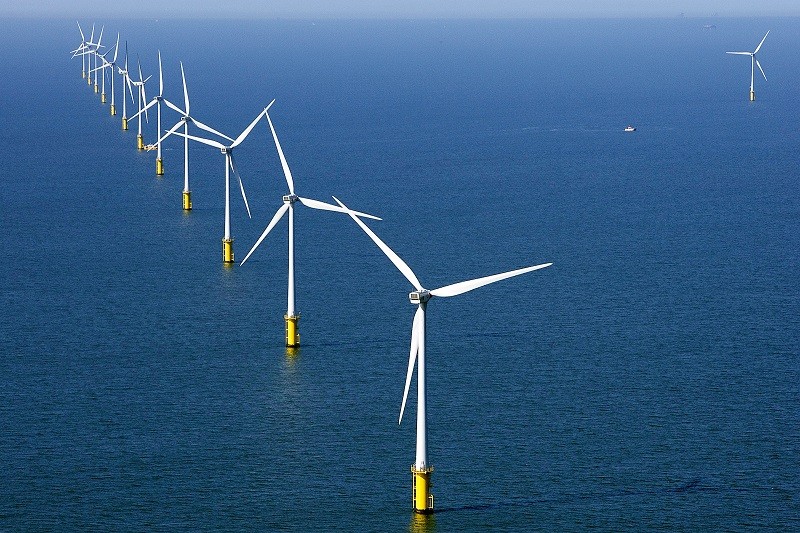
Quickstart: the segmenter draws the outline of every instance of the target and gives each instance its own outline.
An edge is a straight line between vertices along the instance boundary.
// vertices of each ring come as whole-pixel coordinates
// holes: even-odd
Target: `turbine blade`
[[[168,137],[177,131],[184,123],[181,119],[177,124],[174,125],[171,129],[167,130],[166,131],[164,135],[159,139],[158,139],[157,143],[161,143],[162,142]]]
[[[182,78],[184,95],[185,103],[185,110],[186,115],[190,115],[190,108],[189,101],[188,92],[186,84],[184,69],[182,62],[180,62]]]
[[[264,115],[266,110],[262,110],[255,118],[245,130],[238,136],[231,146],[231,149],[235,147],[243,141],[249,134],[258,122]]]
[[[726,52],[726,54],[741,55],[747,55],[749,56],[753,54],[749,52],[742,52],[728,51],[730,52]]]
[[[116,42],[114,49],[115,51],[114,53],[114,57],[112,63],[116,63],[117,58],[118,54],[119,46],[119,40],[120,36],[118,31],[118,34]]]
[[[762,67],[761,66],[758,60],[756,58],[756,64],[761,72],[763,77],[764,77],[765,81],[767,81],[767,78]]]
[[[519,269],[507,272],[484,277],[453,284],[431,291],[431,295],[441,297],[449,297],[458,295],[492,283],[547,267],[552,265],[552,262]]]
[[[162,62],[160,52],[160,50],[158,50],[158,54],[159,74],[159,96],[163,95],[163,81]]]
[[[250,256],[255,250],[262,242],[286,212],[289,208],[290,203],[284,203],[277,211],[259,238],[251,249],[240,264],[240,266],[244,264]]]
[[[212,140],[185,134],[177,131],[173,134],[183,137],[199,142],[221,149],[226,148],[225,146],[218,142]]]
[[[204,124],[193,118],[192,117],[191,122],[200,128],[206,131],[214,134],[224,138],[232,142],[235,140],[211,127]]]
[[[347,213],[348,211],[338,206],[320,201],[301,197],[298,197],[299,201],[305,206],[314,209],[325,210],[344,213]],[[376,216],[361,212],[353,211],[353,213],[360,217],[368,218],[376,220],[383,220]]]
[[[79,30],[79,31],[81,35],[82,41],[86,42],[85,41],[85,37],[84,32],[83,32],[79,22],[77,20],[76,22],[78,26]]]
[[[267,112],[265,112],[272,134],[280,160],[286,181],[289,188],[290,194],[294,194],[293,178],[280,144],[273,124]]]
[[[228,153],[229,157],[228,158],[231,169],[237,177],[240,188],[249,218],[252,218],[248,202],[242,180],[240,175],[234,166],[233,157],[232,153]]]
[[[165,98],[164,97],[163,102],[163,103],[178,113],[182,115],[186,115],[187,113],[183,110],[182,110]]]
[[[418,307],[413,320],[409,360],[404,392],[398,423],[401,424],[409,390],[414,367],[419,347],[420,329],[423,327],[422,322],[424,312],[421,307]]]
[[[768,30],[764,37],[759,44],[753,53],[754,54],[758,53],[766,38],[769,33],[770,30]]]
[[[396,267],[417,290],[423,290],[423,287],[409,266],[374,233],[348,208],[335,196],[333,198],[362,229],[384,253]]]

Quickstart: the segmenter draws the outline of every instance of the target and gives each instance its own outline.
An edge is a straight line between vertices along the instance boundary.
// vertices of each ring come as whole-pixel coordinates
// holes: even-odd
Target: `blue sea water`
[[[435,299],[428,308],[428,438],[437,514],[417,518],[410,510],[414,433],[413,415],[397,426],[413,311],[407,282],[347,216],[296,209],[297,294],[302,348],[293,356],[283,347],[287,257],[285,220],[243,267],[222,267],[223,159],[216,149],[191,144],[193,212],[181,212],[182,142],[174,138],[164,145],[165,177],[156,178],[153,152],[135,151],[135,123],[127,133],[81,78],[79,61],[68,55],[81,41],[73,20],[2,20],[0,67],[0,247],[6,258],[0,265],[0,530],[347,530],[356,531],[787,530],[800,528],[799,157],[800,26],[797,19],[714,19],[652,20],[424,21],[206,21],[102,20],[109,45],[118,31],[157,93],[157,48],[163,54],[166,98],[182,103],[179,60],[185,68],[194,116],[235,137],[268,102],[300,195],[327,201],[334,193],[351,207],[384,217],[369,225],[407,262],[428,288],[543,262],[553,267],[450,299]],[[238,195],[231,199],[236,258],[243,258],[280,204],[286,186],[267,126],[261,123],[235,153],[254,216],[250,220]],[[772,30],[758,57],[770,81],[756,80],[757,102],[748,102],[749,64],[723,52],[753,49],[768,28]],[[155,141],[154,113],[145,127],[145,142]],[[165,129],[178,118],[165,112]]]

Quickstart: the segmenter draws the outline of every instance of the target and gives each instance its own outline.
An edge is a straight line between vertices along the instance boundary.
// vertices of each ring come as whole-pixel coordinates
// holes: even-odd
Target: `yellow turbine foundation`
[[[183,210],[188,211],[192,209],[191,192],[189,191],[183,191]]]
[[[128,130],[128,122],[127,118],[122,118],[122,129],[126,131]]]
[[[234,261],[233,243],[233,239],[222,239],[223,247],[223,263],[228,264],[233,263]]]
[[[159,158],[160,159],[156,159],[156,174],[161,177],[164,173],[163,164],[163,160]]]
[[[82,78],[84,78],[85,80],[86,76],[86,72],[84,72],[86,71],[82,72]]]
[[[87,80],[87,84],[91,86],[92,84],[91,75],[88,75]]]
[[[113,116],[117,115],[116,114],[116,109],[114,104],[111,104],[110,109],[110,114]]]
[[[138,150],[144,150],[144,145],[143,136],[140,134],[138,134],[137,137],[137,146]]]
[[[751,101],[755,101],[755,93],[754,91],[750,91],[749,96],[749,100]]]
[[[433,512],[434,506],[434,496],[430,493],[431,485],[431,476],[433,471],[433,467],[418,469],[413,465],[411,466],[412,478],[412,503],[414,512],[426,514]]]
[[[286,333],[286,347],[295,347],[299,346],[300,342],[300,336],[298,332],[297,326],[300,316],[298,315],[291,316],[285,315]]]
[[[101,103],[105,104],[106,102],[106,96],[104,92],[102,95],[101,93]]]
[[[95,93],[99,93],[99,87],[97,83],[95,83],[94,86],[94,91]]]

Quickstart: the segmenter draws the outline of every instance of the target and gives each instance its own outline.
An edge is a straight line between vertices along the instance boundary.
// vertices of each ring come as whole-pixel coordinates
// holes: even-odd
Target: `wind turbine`
[[[143,108],[140,108],[139,112],[131,118],[135,118],[143,112],[146,113],[148,109],[154,105],[157,105],[157,131],[159,135],[161,132],[161,102],[164,100],[163,95],[163,79],[161,55],[159,49],[158,53],[159,75],[159,93],[152,98]],[[163,164],[161,146],[161,139],[159,138],[156,143],[157,152],[156,165],[156,175],[160,176],[163,175]],[[145,148],[151,149],[153,145],[149,145]],[[140,70],[140,79],[141,77],[141,68]]]
[[[114,49],[114,55],[113,59],[110,63],[105,57],[112,51],[108,50],[106,53],[99,56],[102,62],[101,66],[96,67],[92,72],[102,71],[102,76],[101,103],[106,103],[105,82],[105,69],[110,68],[111,70],[111,93],[112,97],[110,109],[112,116],[116,114],[114,95],[114,69],[116,62],[118,52],[119,38],[119,32]]]
[[[299,345],[299,334],[297,330],[297,323],[300,317],[295,308],[294,248],[294,203],[297,202],[309,208],[323,210],[347,213],[348,211],[342,207],[311,199],[300,197],[295,194],[292,175],[284,155],[272,122],[267,112],[265,112],[269,124],[290,194],[282,196],[283,204],[277,211],[257,241],[241,263],[242,266],[288,210],[288,272],[287,311],[285,317],[286,347],[295,347]],[[380,218],[366,213],[354,212],[358,216],[379,220]]]
[[[147,117],[147,113],[146,109],[143,109],[143,103],[146,99],[145,83],[152,77],[148,75],[147,79],[143,79],[140,62],[137,55],[137,61],[139,80],[137,81],[131,81],[129,76],[129,82],[138,88],[138,111],[132,118],[138,118],[138,123],[137,146],[138,150],[143,150],[145,149],[142,132],[142,111],[146,119]]]
[[[122,97],[123,105],[122,128],[124,130],[128,130],[128,122],[126,102],[125,92],[126,86],[129,91],[132,103],[134,103],[133,91],[131,86],[132,82],[129,75],[128,68],[128,61],[127,40],[125,46],[125,57],[124,68],[117,67],[119,73],[122,79],[123,85]]]
[[[187,211],[192,210],[191,194],[189,183],[189,168],[188,143],[189,145],[188,129],[189,123],[194,123],[197,127],[233,142],[233,139],[206,125],[193,118],[190,114],[190,107],[188,93],[185,78],[184,68],[181,61],[181,69],[183,85],[185,109],[181,109],[166,99],[163,100],[166,105],[182,115],[179,121],[158,140],[159,143],[163,142],[166,138],[173,134],[183,125],[184,133],[184,178],[183,201],[183,209]]]
[[[222,240],[223,246],[223,262],[225,265],[234,263],[233,240],[230,229],[230,171],[232,170],[237,176],[240,188],[247,212],[249,217],[252,218],[241,178],[235,167],[233,159],[233,149],[243,142],[261,118],[263,117],[274,102],[274,99],[265,109],[261,111],[244,131],[229,145],[225,145],[217,141],[213,140],[180,133],[175,130],[174,134],[185,137],[219,149],[225,157],[225,220],[224,235]]]
[[[348,214],[376,244],[415,288],[409,295],[410,302],[418,307],[414,317],[412,330],[409,361],[404,393],[400,411],[399,423],[401,423],[416,359],[417,367],[417,412],[416,459],[411,468],[412,476],[412,499],[414,512],[429,513],[433,511],[433,497],[430,493],[430,479],[433,469],[427,458],[426,425],[426,396],[425,351],[426,338],[425,323],[425,315],[428,302],[433,297],[452,297],[492,283],[550,266],[553,263],[547,263],[448,285],[434,290],[424,289],[411,268],[356,216],[348,209]],[[343,203],[334,197],[339,206],[347,209]]]
[[[726,52],[727,54],[738,55],[746,55],[751,57],[751,78],[749,98],[751,102],[755,100],[754,83],[754,78],[755,66],[758,66],[766,82],[767,79],[762,67],[756,58],[756,55],[759,51],[769,32],[769,30],[753,52]]]
[[[82,53],[87,49],[87,43],[84,32],[83,32],[79,22],[76,21],[81,37],[81,43],[78,48],[77,48],[71,52],[73,54],[73,58],[77,56],[77,55],[81,55],[82,59],[82,78],[85,79],[87,74],[86,59],[86,54]]]
[[[93,34],[88,45],[96,47],[91,51],[94,58],[94,70],[97,70],[97,58],[99,55],[100,48],[102,48],[101,42],[104,29],[104,26],[101,26],[101,31],[97,43],[92,42]],[[99,86],[97,81],[97,77],[95,74],[94,83],[94,92],[97,93],[99,92]],[[89,84],[91,84],[91,79],[89,79]]]

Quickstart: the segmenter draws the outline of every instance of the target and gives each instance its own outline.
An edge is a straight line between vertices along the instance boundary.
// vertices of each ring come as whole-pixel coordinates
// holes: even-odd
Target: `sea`
[[[800,18],[715,18],[500,20],[156,20],[78,20],[110,49],[119,36],[135,78],[141,64],[148,100],[158,93],[158,51],[163,61],[164,97],[182,108],[181,62],[185,70],[192,116],[235,139],[267,105],[300,196],[333,203],[333,194],[350,207],[382,217],[366,223],[412,268],[427,289],[549,261],[550,267],[451,298],[433,298],[427,312],[427,425],[435,514],[412,512],[410,467],[415,457],[415,377],[402,423],[398,425],[414,310],[407,297],[412,286],[348,216],[295,206],[295,250],[300,349],[286,349],[287,225],[285,217],[244,265],[223,266],[224,158],[218,149],[194,142],[190,146],[191,213],[182,211],[183,141],[175,136],[163,142],[164,176],[155,175],[155,151],[136,151],[137,121],[122,131],[120,77],[115,78],[116,116],[99,100],[69,52],[82,44],[75,19],[0,19],[0,283],[0,531],[784,531],[800,529],[800,71]],[[237,262],[250,250],[288,191],[267,123],[262,119],[234,152],[253,218],[247,214],[236,179],[231,182],[231,225]],[[755,80],[756,101],[749,102],[749,58],[724,53],[753,50],[768,30]],[[157,140],[155,106],[142,126],[145,144]],[[162,131],[179,121],[177,113],[163,111]]]

